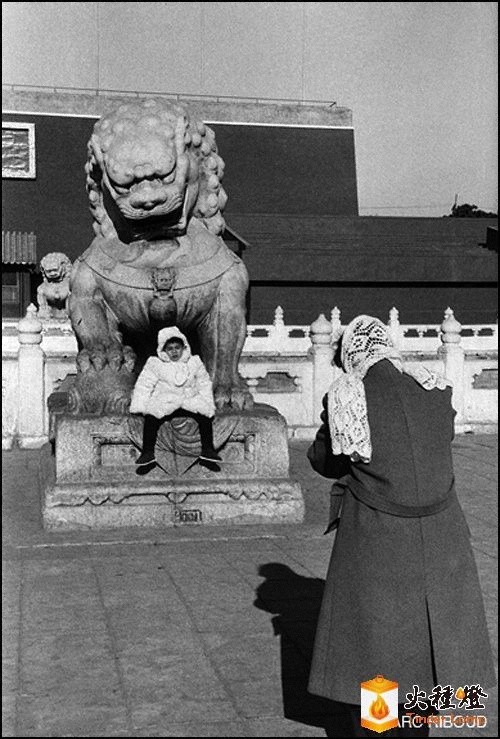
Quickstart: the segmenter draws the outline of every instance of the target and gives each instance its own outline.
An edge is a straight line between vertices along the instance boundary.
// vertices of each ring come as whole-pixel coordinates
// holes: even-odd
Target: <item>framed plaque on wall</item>
[[[16,178],[35,179],[36,175],[35,144],[35,123],[15,122],[2,122],[2,178]]]

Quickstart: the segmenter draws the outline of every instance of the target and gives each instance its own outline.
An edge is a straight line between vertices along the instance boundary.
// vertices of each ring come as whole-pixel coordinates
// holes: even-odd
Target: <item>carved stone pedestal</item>
[[[60,410],[53,414],[52,426],[55,437],[55,473],[46,485],[43,509],[43,521],[46,528],[80,529],[218,524],[287,523],[302,522],[304,514],[304,504],[299,483],[290,480],[286,422],[273,407],[258,405],[250,411],[226,411],[214,422],[229,424],[232,430],[220,453],[222,459],[220,472],[210,471],[197,464],[183,472],[167,473],[157,466],[144,474],[139,474],[134,462],[139,453],[131,440],[128,416],[72,416]]]

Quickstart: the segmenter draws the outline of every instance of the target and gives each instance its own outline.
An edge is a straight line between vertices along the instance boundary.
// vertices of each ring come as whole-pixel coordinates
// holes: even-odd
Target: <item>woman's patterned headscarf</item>
[[[359,315],[346,327],[342,336],[341,355],[341,362],[344,372],[332,385],[328,394],[328,416],[333,454],[344,454],[350,456],[352,461],[370,462],[372,450],[363,379],[371,366],[384,359],[389,360],[399,371],[411,375],[426,391],[435,388],[443,389],[452,383],[423,366],[404,367],[401,355],[394,345],[386,326],[379,319],[365,315]]]

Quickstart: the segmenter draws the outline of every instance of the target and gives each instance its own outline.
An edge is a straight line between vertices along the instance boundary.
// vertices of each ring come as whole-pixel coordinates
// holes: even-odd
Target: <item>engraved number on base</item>
[[[202,523],[202,511],[198,509],[183,509],[185,510],[176,509],[174,513],[174,521],[177,523]]]

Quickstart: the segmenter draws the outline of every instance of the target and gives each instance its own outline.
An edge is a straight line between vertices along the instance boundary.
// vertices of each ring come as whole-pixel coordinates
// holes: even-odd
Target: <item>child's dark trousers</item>
[[[201,443],[201,456],[213,456],[215,452],[213,438],[213,419],[205,416],[180,409],[169,415],[159,418],[152,415],[145,415],[143,434],[143,453],[154,453],[158,431],[161,425],[166,421],[178,416],[186,416],[194,418],[197,421],[200,433]]]

